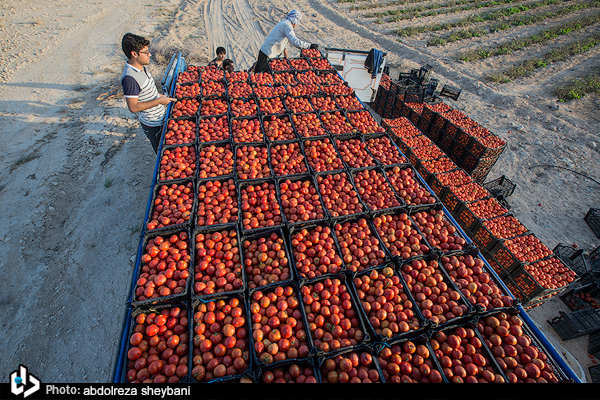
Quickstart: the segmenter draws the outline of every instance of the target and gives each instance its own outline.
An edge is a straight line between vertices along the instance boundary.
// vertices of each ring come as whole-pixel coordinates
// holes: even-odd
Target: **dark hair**
[[[225,59],[222,64],[222,68],[227,71],[228,67],[231,67],[232,71],[234,67],[234,64],[232,60],[230,59]]]
[[[226,51],[224,47],[217,47],[216,52],[217,55],[221,53],[224,53],[225,55]]]
[[[133,51],[138,52],[142,49],[150,44],[149,40],[143,37],[130,33],[126,33],[122,39],[122,49],[128,59],[131,59],[131,52]]]

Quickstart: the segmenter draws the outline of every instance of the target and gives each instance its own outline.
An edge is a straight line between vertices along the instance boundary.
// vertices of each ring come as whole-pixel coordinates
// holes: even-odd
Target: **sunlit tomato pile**
[[[343,96],[338,96],[335,100],[339,107],[340,107],[347,110],[360,110],[364,109],[364,107],[360,102],[357,97],[356,97],[352,95],[347,95]]]
[[[157,236],[147,241],[144,252],[141,259],[142,264],[135,291],[137,301],[145,301],[182,293],[184,292],[187,286],[187,280],[189,276],[190,248],[190,244],[188,235],[186,231],[166,236]]]
[[[234,142],[238,143],[263,142],[264,136],[261,127],[260,120],[257,118],[242,118],[240,119],[232,119],[231,126],[232,137]]]
[[[282,236],[278,232],[273,232],[265,236],[250,240],[244,240],[243,245],[244,263],[249,289],[253,289],[274,283],[289,280],[291,277],[289,254],[287,252],[287,246]]]
[[[314,109],[310,103],[307,97],[289,97],[285,99],[285,104],[290,111],[294,113],[314,112]]]
[[[297,133],[304,138],[308,137],[321,136],[327,135],[327,132],[321,123],[319,118],[316,113],[308,113],[304,114],[292,114],[292,121]]]
[[[205,81],[204,76],[207,72],[203,73],[203,81],[201,85],[202,87],[202,94],[204,97],[217,96],[222,96],[225,92],[226,88],[224,83],[219,81]]]
[[[262,113],[266,115],[273,114],[281,114],[286,112],[285,107],[280,97],[274,97],[272,98],[259,98],[258,103],[259,109]]]
[[[314,108],[322,112],[325,111],[331,111],[340,110],[333,98],[329,96],[315,96],[311,98],[312,105],[313,103]]]
[[[363,167],[376,166],[376,162],[370,154],[368,153],[366,144],[363,140],[351,138],[353,139],[337,140],[335,143],[344,162],[351,168],[359,168]]]
[[[193,121],[184,119],[180,120],[170,119],[167,124],[167,130],[165,134],[165,145],[174,145],[191,143],[195,142],[196,136],[196,123]]]
[[[248,82],[249,75],[247,71],[235,71],[233,72],[226,72],[225,75],[227,81],[231,83],[232,82]]]
[[[182,224],[189,220],[194,204],[194,183],[191,181],[185,184],[181,184],[161,185],[155,197],[149,223],[147,225],[147,230],[152,230],[174,225]]]
[[[492,362],[487,355],[484,349],[484,344],[475,333],[475,329],[467,326],[451,329],[446,331],[436,332],[430,340],[435,355],[442,368],[442,372],[450,383],[505,383],[505,379],[494,367]]]
[[[321,172],[337,170],[342,170],[344,167],[341,159],[338,155],[330,139],[326,138],[324,139],[305,141],[304,144],[305,153],[309,164],[315,172]]]
[[[318,85],[314,84],[300,84],[288,87],[287,90],[290,96],[298,97],[299,96],[304,96],[315,95],[319,93],[319,89]]]
[[[226,114],[230,108],[226,100],[220,99],[204,99],[202,103],[200,110],[200,115],[205,116],[209,116]]]
[[[401,266],[402,275],[409,291],[411,292],[424,318],[425,318],[437,324],[442,324],[464,315],[469,311],[469,308],[464,302],[460,292],[456,291],[452,285],[445,279],[437,260],[434,259],[429,261],[421,260],[414,260],[410,263],[405,264]]]
[[[428,243],[433,247],[440,249],[445,253],[453,251],[462,250],[466,244],[466,240],[459,235],[457,229],[445,216],[443,209],[435,210],[417,212],[411,217],[419,229],[424,235]]]
[[[484,147],[492,149],[498,149],[503,147],[506,145],[506,141],[493,134],[483,137],[476,137],[475,140]]]
[[[406,293],[399,277],[394,273],[393,268],[388,266],[382,269],[372,271],[354,279],[354,283],[358,297],[376,334],[389,338],[420,328],[421,324],[413,309],[414,305]]]
[[[317,49],[302,49],[301,51],[301,55],[307,57],[311,58],[318,57],[322,57],[322,56],[321,52]]]
[[[457,168],[456,164],[447,156],[444,156],[434,160],[425,160],[421,161],[421,165],[430,173],[434,174],[446,172],[450,171]]]
[[[209,67],[203,70],[201,77],[203,82],[212,81],[217,81],[222,80],[225,76],[225,75],[224,71],[215,67]]]
[[[371,353],[367,351],[358,352],[352,351],[337,355],[331,358],[326,358],[323,362],[320,368],[323,383],[381,383],[381,378],[373,357]]]
[[[232,298],[200,303],[194,311],[193,318],[193,344],[191,377],[198,382],[204,382],[230,375],[239,375],[250,367],[250,355],[249,336],[245,306],[236,296]]]
[[[335,274],[340,272],[342,267],[343,261],[338,253],[331,228],[328,226],[319,225],[309,230],[305,228],[299,230],[298,232],[291,235],[291,245],[294,259],[298,273],[302,277],[313,279],[324,274]]]
[[[277,367],[272,370],[263,371],[260,382],[265,383],[316,383],[318,382],[316,378],[314,369],[309,366],[303,366],[295,363],[288,366]]]
[[[281,203],[285,215],[289,223],[296,223],[305,222],[313,220],[321,220],[325,218],[325,213],[321,204],[319,195],[315,186],[310,178],[302,178],[294,181],[288,179],[280,182],[279,187]]]
[[[434,144],[428,145],[422,147],[410,149],[419,160],[431,160],[439,158],[444,156],[445,154],[439,147]]]
[[[330,63],[326,58],[313,58],[309,60],[312,67],[317,70],[330,70],[334,69],[332,65]]]
[[[336,85],[322,85],[319,87],[321,92],[326,95],[334,95],[338,96],[345,95],[350,95],[354,93],[354,91],[351,87],[347,86],[344,84],[340,84]]]
[[[251,96],[252,92],[252,88],[249,83],[243,82],[234,82],[229,86],[228,93],[229,97],[234,98],[247,98]]]
[[[483,221],[483,225],[496,237],[502,239],[506,239],[515,237],[524,234],[529,230],[519,222],[514,216],[510,215],[502,216],[492,219]]]
[[[269,64],[270,68],[274,71],[280,71],[291,70],[291,67],[289,62],[285,59],[271,59],[270,61],[269,59]]]
[[[270,147],[271,165],[276,176],[281,176],[297,174],[308,173],[308,168],[299,142],[290,142],[292,143],[275,144]]]
[[[327,278],[316,283],[303,285],[300,290],[304,305],[310,333],[315,347],[323,352],[327,352],[361,344],[365,337],[356,308],[347,286],[337,278]]]
[[[296,136],[290,120],[287,115],[283,116],[279,116],[271,115],[273,116],[263,118],[263,127],[265,135],[272,141],[279,141],[292,140],[296,139]]]
[[[298,83],[293,73],[285,72],[280,72],[275,74],[274,75],[274,79],[276,84],[290,85],[294,85]]]
[[[198,176],[200,179],[214,177],[231,175],[233,172],[233,167],[234,163],[233,152],[230,144],[220,145],[221,146],[214,145],[210,145],[202,147],[199,152],[199,172]]]
[[[174,103],[171,116],[175,118],[185,116],[193,116],[199,110],[200,104],[197,99],[193,98],[191,99],[185,99],[179,100]]]
[[[287,94],[286,86],[258,86],[253,89],[256,96],[260,98],[269,98],[277,96]],[[292,88],[294,87],[289,87]]]
[[[181,84],[193,82],[198,82],[199,80],[199,74],[198,70],[187,70],[185,71],[180,73],[177,80],[177,83]]]
[[[241,259],[239,247],[239,239],[235,229],[225,229],[209,233],[197,233],[194,238],[195,242],[194,291],[195,295],[202,296],[211,295],[217,293],[229,292],[243,288],[243,281]]]
[[[244,180],[249,179],[267,178],[271,176],[271,170],[268,163],[268,151],[266,146],[239,146],[236,151],[237,160],[236,169],[238,179]]]
[[[301,303],[299,299],[299,293],[291,286],[278,286],[271,290],[257,290],[252,293],[249,298],[252,327],[252,334],[254,345],[255,355],[260,363],[267,365],[279,361],[306,358],[310,351],[308,336],[301,310]]]
[[[253,184],[245,185],[240,187],[240,196],[242,216],[241,217],[242,229],[248,230],[282,225],[281,209],[278,202],[275,184],[271,182],[264,182],[261,184],[251,185]]]
[[[362,218],[353,222],[348,221],[341,223],[335,223],[334,228],[338,241],[343,259],[348,269],[353,272],[361,272],[366,269],[380,265],[385,262],[386,255],[378,239],[372,231],[366,219]]]
[[[314,84],[318,85],[320,82],[320,78],[314,71],[310,70],[309,71],[298,73],[296,76],[297,80],[301,83],[306,84]]]
[[[525,265],[524,268],[543,288],[554,289],[563,287],[573,282],[577,277],[576,273],[566,266],[559,259],[552,257],[547,259],[538,261]]]
[[[460,201],[470,202],[486,198],[492,195],[484,187],[474,182],[472,182],[467,184],[459,186],[451,187],[450,191],[451,190],[456,196]]]
[[[410,125],[398,126],[393,126],[389,129],[393,134],[402,140],[413,137],[422,135],[422,132],[418,128],[414,127],[411,123]]]
[[[333,112],[321,113],[321,120],[328,131],[333,134],[343,134],[352,133],[355,131],[352,125],[343,114],[341,111],[335,111]]]
[[[217,141],[228,140],[230,135],[228,119],[226,115],[218,118],[216,117],[211,117],[203,118],[199,120],[198,131],[198,135],[200,139],[200,142],[208,142]]]
[[[183,85],[177,84],[175,90],[175,97],[177,98],[192,97],[196,97],[202,94],[202,89],[197,81],[192,84]]]
[[[131,383],[177,383],[188,374],[188,365],[189,339],[187,310],[174,306],[164,309],[159,313],[152,311],[143,312],[136,315],[132,334],[129,338],[130,349],[127,354],[127,380]]]
[[[385,171],[391,186],[395,191],[405,202],[409,206],[431,204],[436,203],[436,198],[427,190],[420,183],[417,179],[414,169],[411,167],[402,168],[398,166],[395,166]]]
[[[471,304],[479,304],[487,310],[503,307],[510,307],[513,303],[513,299],[502,291],[486,270],[484,262],[479,258],[475,258],[470,255],[458,256],[443,256],[440,260],[440,262],[458,288]]]
[[[463,169],[458,169],[453,171],[441,173],[436,176],[442,185],[446,187],[453,186],[459,186],[467,184],[473,181],[470,175],[465,172]]]
[[[316,177],[321,197],[331,217],[337,217],[360,213],[365,211],[356,191],[346,172],[340,172],[342,173],[322,175]]]
[[[198,186],[197,218],[196,222],[197,226],[209,226],[217,224],[226,224],[238,221],[238,205],[236,188],[234,179],[220,180],[210,181],[203,183]]]
[[[524,330],[524,323],[520,317],[502,312],[491,316],[480,319],[477,324],[477,329],[495,358],[510,383],[542,383],[549,382],[554,383],[558,382],[554,369],[546,354],[537,347],[530,337]]]
[[[477,218],[482,219],[482,220],[495,218],[504,215],[508,213],[508,209],[502,206],[495,197],[489,197],[489,198],[476,201],[471,203],[467,203],[466,206],[475,214]]]
[[[359,194],[364,203],[373,211],[389,208],[400,207],[403,205],[398,199],[382,173],[376,169],[369,169],[367,170],[361,170],[353,174],[353,179]]]
[[[161,181],[177,179],[191,178],[195,176],[196,168],[196,151],[194,146],[184,146],[164,150],[160,162],[160,169],[158,175],[158,179]]]
[[[293,69],[298,70],[307,70],[311,69],[311,67],[307,61],[305,59],[301,58],[296,58],[294,59],[289,59],[289,61]]]
[[[402,155],[397,147],[392,142],[388,136],[383,136],[376,138],[372,138],[366,139],[367,147],[373,156],[380,162],[385,165],[389,165],[406,163],[407,159]]]
[[[253,74],[250,75],[250,82],[255,84],[261,86],[273,85],[275,83],[274,80],[272,73],[262,72],[261,73],[257,73]]]
[[[505,240],[502,244],[519,260],[525,262],[533,262],[540,260],[553,254],[551,250],[542,243],[538,238],[533,235],[527,235]]]
[[[231,113],[233,117],[255,116],[258,115],[258,106],[253,99],[232,99],[230,105]]]
[[[347,113],[348,119],[357,130],[364,134],[379,133],[386,132],[377,122],[370,113],[369,111],[358,111],[356,112],[351,112]]]
[[[319,78],[319,83],[322,85],[339,85],[343,83],[343,81],[341,77],[336,73],[320,73]],[[328,65],[328,60],[327,63]]]
[[[377,359],[381,367],[383,377],[386,382],[395,383],[442,383],[443,379],[441,374],[436,367],[433,361],[428,347],[424,344],[416,344],[411,340],[406,340],[394,344],[389,347],[384,347],[378,354]]]
[[[415,257],[429,254],[430,250],[420,233],[415,229],[406,213],[391,215],[384,215],[373,218],[373,223],[382,241],[389,251],[391,255],[406,260]]]

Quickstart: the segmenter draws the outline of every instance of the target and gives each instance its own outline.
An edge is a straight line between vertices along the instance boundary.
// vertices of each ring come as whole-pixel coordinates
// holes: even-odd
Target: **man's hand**
[[[310,45],[310,49],[314,49],[318,50],[319,46],[318,44],[314,43],[313,43]]]
[[[177,101],[177,99],[175,98],[169,97],[165,95],[159,94],[159,96],[157,99],[160,105],[167,105],[168,103]]]

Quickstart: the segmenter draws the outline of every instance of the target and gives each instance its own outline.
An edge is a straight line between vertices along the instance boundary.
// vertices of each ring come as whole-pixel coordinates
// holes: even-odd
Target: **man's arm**
[[[288,54],[287,49],[286,47],[283,51],[284,58],[287,59],[288,59]]]
[[[176,101],[176,99],[161,94],[155,99],[143,102],[139,102],[137,97],[126,97],[127,107],[128,105],[129,110],[133,113],[141,112],[156,106],[157,105],[166,105],[170,102]]]
[[[305,42],[297,38],[294,31],[294,30],[290,23],[289,25],[284,26],[284,33],[288,40],[291,45],[297,48],[303,49],[307,49],[309,48],[311,44],[309,42]]]

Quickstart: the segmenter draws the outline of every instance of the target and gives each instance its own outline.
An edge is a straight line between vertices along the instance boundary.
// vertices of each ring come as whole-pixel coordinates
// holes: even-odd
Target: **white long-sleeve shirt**
[[[310,43],[302,41],[296,37],[293,27],[290,21],[286,19],[278,23],[270,32],[260,49],[262,52],[270,58],[274,58],[280,56],[287,47],[288,43],[297,48],[306,49],[310,47]]]

